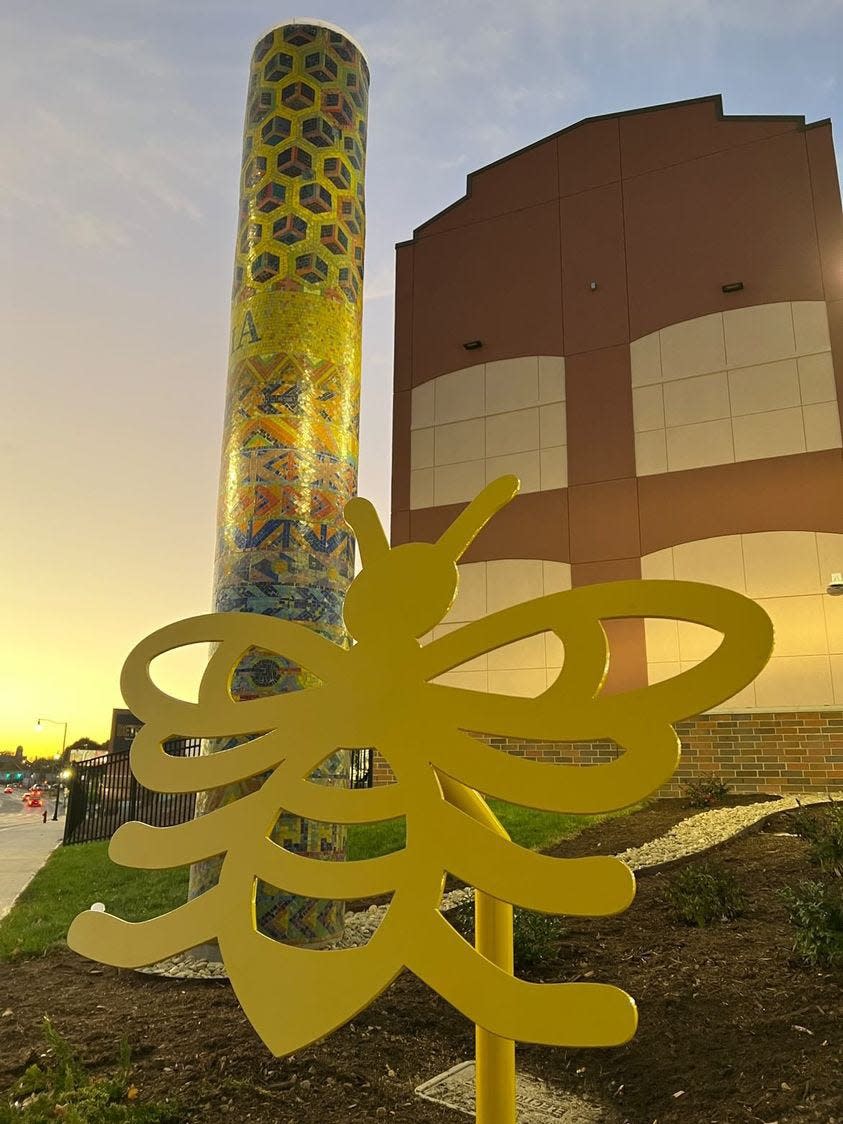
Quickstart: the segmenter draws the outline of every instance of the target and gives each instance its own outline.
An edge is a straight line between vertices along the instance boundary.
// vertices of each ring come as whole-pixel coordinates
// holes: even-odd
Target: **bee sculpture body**
[[[540,598],[487,616],[426,644],[418,642],[445,616],[458,586],[457,562],[481,527],[518,491],[518,479],[506,476],[487,486],[437,541],[390,548],[373,507],[363,499],[350,501],[345,516],[359,538],[363,567],[345,596],[345,624],[357,643],[346,651],[300,625],[254,614],[209,614],[165,627],[138,644],[123,667],[122,688],[128,706],[146,722],[131,748],[131,766],[140,783],[167,793],[202,790],[269,773],[257,791],[196,820],[169,828],[125,824],[112,839],[110,855],[117,863],[153,869],[224,855],[218,885],[162,917],[134,924],[91,910],[76,917],[67,938],[72,948],[91,958],[126,967],[148,964],[216,938],[237,999],[268,1048],[279,1055],[299,1050],[356,1015],[407,967],[492,1037],[569,1046],[612,1046],[631,1039],[637,1020],[635,1001],[617,986],[593,982],[530,984],[472,948],[439,912],[446,871],[478,888],[478,899],[556,914],[604,916],[625,910],[634,896],[634,877],[624,862],[610,856],[559,860],[515,846],[503,833],[479,793],[535,808],[574,814],[617,810],[643,799],[671,777],[680,749],[672,723],[722,702],[752,680],[770,656],[773,629],[759,605],[734,592],[692,582],[632,581],[586,587]],[[665,682],[622,694],[601,694],[608,666],[607,640],[600,621],[625,617],[664,617],[693,621],[724,633],[720,647],[701,664]],[[254,897],[258,879],[300,896],[351,899],[393,893],[384,921],[364,948],[318,951],[281,944],[255,930]],[[464,690],[432,682],[445,672],[495,648],[548,631],[560,637],[566,655],[558,679],[536,698],[517,698]],[[315,820],[354,824],[406,817],[406,847],[392,854],[362,861],[318,862],[283,849],[268,838],[281,809]],[[533,762],[509,756],[468,735],[465,730],[544,740],[613,739],[623,751],[613,762],[591,768]],[[280,653],[317,677],[317,684],[294,693],[242,701],[232,698],[229,684],[239,661],[251,647]],[[368,790],[339,790],[309,781],[311,772],[340,746],[376,746],[393,768],[395,783]],[[215,642],[195,703],[172,698],[155,686],[148,671],[153,658],[178,646]],[[175,736],[241,738],[232,750],[192,759],[168,757],[162,743]]]

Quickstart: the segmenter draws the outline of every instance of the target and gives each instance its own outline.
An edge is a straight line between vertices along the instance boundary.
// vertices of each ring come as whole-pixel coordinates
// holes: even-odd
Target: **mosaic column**
[[[342,518],[343,507],[356,490],[357,475],[364,228],[364,179],[368,69],[360,48],[338,29],[323,24],[299,23],[278,27],[259,40],[252,57],[244,132],[243,165],[232,305],[230,355],[221,475],[215,577],[215,610],[258,612],[302,623],[341,645],[347,643],[342,622],[343,597],[353,575],[354,542]],[[293,944],[319,944],[339,934],[343,924],[343,903],[298,898],[259,883],[256,914],[261,932]],[[307,683],[303,670],[269,653],[254,653],[235,672],[234,691],[241,699],[294,690]],[[309,822],[283,812],[271,838],[289,849],[308,856],[337,860],[345,857],[345,828]],[[202,795],[197,812],[210,811],[251,791],[258,781]],[[323,783],[347,784],[347,754],[338,753],[319,769]],[[191,873],[191,897],[217,880],[215,861],[195,865]]]

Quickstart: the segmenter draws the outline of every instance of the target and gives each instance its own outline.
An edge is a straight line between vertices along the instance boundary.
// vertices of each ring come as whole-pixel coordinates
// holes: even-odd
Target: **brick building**
[[[441,630],[523,600],[596,582],[643,577],[708,581],[758,599],[774,621],[777,642],[772,661],[752,685],[712,712],[681,724],[682,772],[718,771],[740,790],[801,790],[840,785],[843,772],[843,600],[825,593],[833,572],[843,571],[843,224],[830,121],[806,124],[803,117],[725,117],[717,96],[583,121],[469,176],[467,195],[424,224],[397,251],[392,541],[434,540],[485,482],[510,471],[522,478],[522,494],[482,532],[463,561],[459,595]],[[610,691],[656,682],[694,665],[715,647],[720,635],[688,623],[619,620],[610,624]],[[558,672],[563,654],[556,638],[546,635],[511,645],[450,673],[442,680],[477,690],[536,696]],[[557,760],[599,760],[614,752],[612,745],[508,744],[508,751]]]

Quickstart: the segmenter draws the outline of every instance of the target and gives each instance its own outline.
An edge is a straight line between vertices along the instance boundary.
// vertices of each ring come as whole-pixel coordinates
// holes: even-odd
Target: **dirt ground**
[[[791,963],[791,932],[777,890],[816,875],[800,839],[775,834],[788,828],[779,815],[761,829],[720,848],[716,854],[739,878],[749,900],[745,916],[699,931],[673,922],[663,901],[663,888],[675,869],[640,877],[635,904],[621,917],[591,921],[569,919],[555,955],[540,968],[542,980],[594,979],[618,984],[635,996],[640,1014],[639,1032],[628,1046],[602,1051],[519,1046],[519,1067],[566,1089],[590,1093],[630,1124],[730,1124],[736,1122],[843,1124],[842,1050],[843,970],[809,969]],[[413,1124],[458,1124],[461,1116],[413,1098],[414,1086],[473,1054],[472,1027],[407,972],[354,1023],[289,1059],[274,1059],[258,1041],[225,983],[171,981],[90,964],[64,949],[0,968],[0,1007],[13,1010],[0,1020],[0,1089],[6,1089],[43,1050],[42,1019],[46,1013],[92,1067],[111,1065],[123,1034],[132,1046],[141,1101],[175,1098],[184,1106],[184,1122],[213,1122],[233,1116],[260,1124],[340,1124],[396,1119]],[[663,801],[629,817],[604,823],[553,849],[559,855],[613,853],[657,837],[689,812],[675,801]],[[279,987],[279,1011],[283,1012],[283,987]]]

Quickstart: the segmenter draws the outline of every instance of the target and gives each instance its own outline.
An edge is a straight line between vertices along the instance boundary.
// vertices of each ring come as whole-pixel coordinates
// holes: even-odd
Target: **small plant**
[[[515,907],[513,911],[513,927],[514,961],[516,972],[534,967],[552,956],[556,951],[565,931],[560,918],[554,915],[547,915]],[[457,930],[469,941],[474,941],[474,906],[472,902],[465,902],[448,913],[448,918]]]
[[[516,969],[531,968],[548,959],[557,949],[564,932],[560,917],[538,913],[515,907],[513,920],[514,956]]]
[[[687,806],[692,807],[710,808],[718,805],[731,791],[730,786],[726,784],[715,774],[703,774],[698,777],[688,781],[683,786]]]
[[[178,1124],[185,1118],[171,1106],[137,1104],[138,1089],[130,1081],[131,1068],[129,1048],[125,1040],[121,1043],[116,1072],[109,1076],[93,1076],[88,1073],[69,1045],[56,1031],[48,1018],[44,1019],[44,1033],[50,1051],[42,1063],[29,1066],[21,1077],[6,1094],[4,1103],[0,1103],[0,1124],[45,1124],[59,1120],[66,1124]]]
[[[830,966],[843,962],[843,896],[838,888],[826,885],[817,881],[804,881],[797,889],[787,888],[779,892],[788,908],[790,921],[796,928],[793,950],[800,959],[812,966]]]
[[[699,863],[686,867],[673,878],[666,890],[666,899],[672,908],[677,919],[687,924],[703,927],[718,921],[734,919],[743,912],[745,903],[743,893],[732,874],[727,869],[712,863]]]
[[[810,843],[809,857],[824,872],[838,878],[843,877],[843,805],[834,804],[830,807],[810,811],[802,807],[789,817],[795,834]]]

